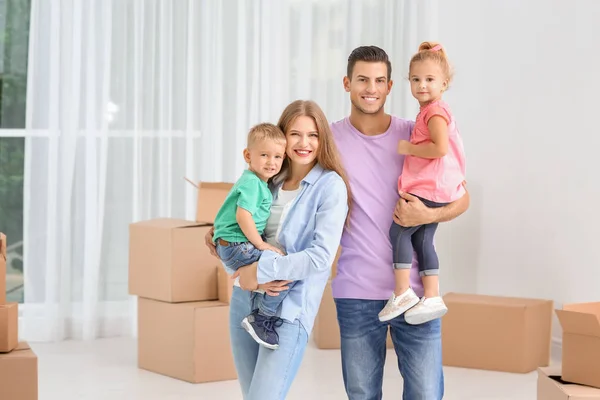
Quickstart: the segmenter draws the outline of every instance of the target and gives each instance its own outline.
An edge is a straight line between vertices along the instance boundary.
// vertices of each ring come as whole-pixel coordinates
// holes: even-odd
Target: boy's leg
[[[254,247],[251,242],[234,243],[230,243],[227,245],[223,245],[218,242],[217,243],[216,249],[221,261],[228,273],[234,272],[241,267],[254,263],[259,259],[262,252]]]
[[[391,321],[391,336],[398,359],[398,366],[404,381],[403,400],[442,400],[444,392],[444,378],[442,364],[441,321],[437,319],[424,324],[413,326],[407,324],[401,316]]]
[[[290,291],[294,286],[297,282],[292,282],[286,286],[288,286],[287,290],[279,292],[279,296],[271,296],[265,293],[261,297],[259,305],[259,314],[266,316],[276,316],[279,307]]]
[[[378,314],[386,301],[376,300],[348,299],[335,299],[338,321],[340,328],[341,344],[342,369],[345,388],[349,400],[379,400],[383,398],[382,387],[384,366],[386,354],[386,340],[388,324],[379,321]]]
[[[242,325],[254,339],[258,343],[265,347],[273,350],[279,348],[279,336],[277,328],[281,326],[283,320],[276,316],[278,308],[283,300],[296,283],[293,282],[288,285],[289,289],[285,291],[281,292],[279,296],[270,296],[265,293],[257,295],[258,304],[258,308],[256,309],[242,321]]]

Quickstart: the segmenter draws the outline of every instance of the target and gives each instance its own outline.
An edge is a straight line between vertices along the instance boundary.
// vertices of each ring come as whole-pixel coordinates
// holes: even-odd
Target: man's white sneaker
[[[446,314],[448,310],[441,296],[428,298],[423,297],[415,307],[406,312],[405,319],[408,324],[415,325],[421,324],[440,318]]]
[[[412,288],[410,288],[397,297],[393,292],[387,303],[383,310],[378,314],[380,321],[384,322],[393,319],[402,314],[414,306],[419,302],[419,298],[415,293]]]

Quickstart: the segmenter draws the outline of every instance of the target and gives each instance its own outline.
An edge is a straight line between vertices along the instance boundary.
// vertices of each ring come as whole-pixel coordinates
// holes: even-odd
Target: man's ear
[[[350,92],[350,77],[349,79],[346,75],[343,79],[343,85],[346,92]]]

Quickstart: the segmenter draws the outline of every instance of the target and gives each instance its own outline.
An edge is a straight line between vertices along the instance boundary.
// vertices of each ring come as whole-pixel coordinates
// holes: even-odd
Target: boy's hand
[[[278,248],[265,242],[263,242],[263,245],[259,248],[258,249],[262,251],[269,250],[270,250],[277,253],[281,255],[285,255],[285,253]]]
[[[398,144],[398,153],[404,155],[409,155],[411,154],[410,149],[411,151],[412,144],[408,141],[404,140],[400,140]]]

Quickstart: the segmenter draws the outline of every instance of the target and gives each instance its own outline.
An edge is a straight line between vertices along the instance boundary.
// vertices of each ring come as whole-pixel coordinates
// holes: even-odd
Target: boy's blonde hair
[[[256,143],[267,140],[271,140],[276,142],[285,146],[286,144],[286,140],[285,135],[281,129],[276,125],[269,123],[261,123],[256,125],[251,128],[248,134],[247,141],[247,147],[249,148],[253,147]]]
[[[440,43],[434,42],[421,42],[417,53],[411,58],[409,66],[409,80],[410,78],[410,71],[414,63],[421,62],[427,60],[431,60],[437,63],[441,68],[447,80],[448,87],[453,77],[453,69],[448,60],[445,50]]]

